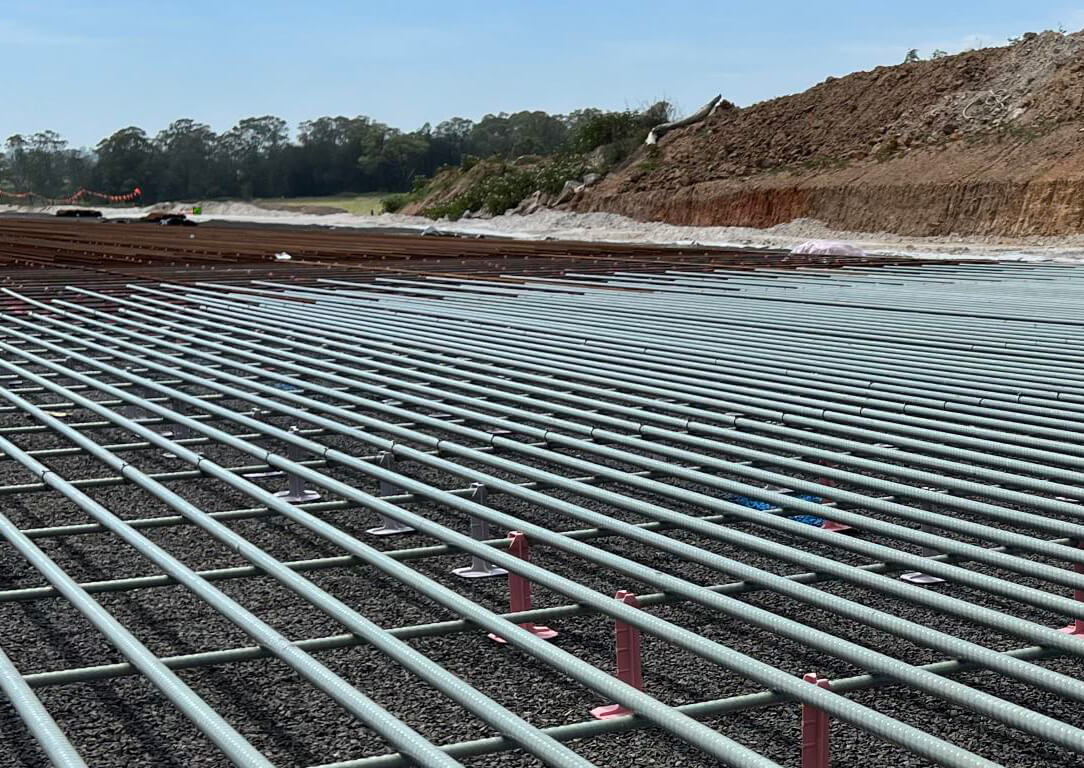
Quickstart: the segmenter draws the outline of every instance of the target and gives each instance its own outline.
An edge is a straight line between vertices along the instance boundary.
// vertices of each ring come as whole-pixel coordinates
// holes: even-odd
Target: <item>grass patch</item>
[[[378,215],[384,212],[383,195],[374,193],[368,194],[328,196],[322,197],[281,198],[256,200],[257,203],[276,208],[300,208],[308,206],[322,206],[338,208],[355,215]]]

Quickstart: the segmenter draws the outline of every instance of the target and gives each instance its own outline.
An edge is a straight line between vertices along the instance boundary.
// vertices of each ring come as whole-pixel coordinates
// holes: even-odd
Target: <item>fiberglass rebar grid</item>
[[[1084,334],[1084,280],[1074,267],[977,264],[489,277],[401,277],[231,284],[73,284],[46,297],[7,289],[0,331],[0,535],[4,538],[0,683],[32,736],[57,764],[99,764],[111,738],[129,739],[118,713],[149,713],[133,752],[182,765],[197,759],[247,765],[361,766],[486,764],[622,765],[654,748],[692,765],[799,765],[798,704],[831,717],[833,764],[1046,765],[1084,753],[1084,556],[1083,487],[1084,371],[1076,343]],[[643,681],[613,673],[614,622],[643,639]],[[595,720],[589,710],[612,701],[636,714]],[[508,601],[524,580],[533,587],[534,606]],[[827,688],[802,680],[811,671],[828,679]],[[109,700],[112,714],[79,703]]]

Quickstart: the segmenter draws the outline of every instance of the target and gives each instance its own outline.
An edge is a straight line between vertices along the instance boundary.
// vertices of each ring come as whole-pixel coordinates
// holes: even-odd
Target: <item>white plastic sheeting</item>
[[[864,258],[868,255],[860,248],[850,243],[841,241],[821,240],[809,240],[798,245],[791,250],[792,254],[839,256]]]

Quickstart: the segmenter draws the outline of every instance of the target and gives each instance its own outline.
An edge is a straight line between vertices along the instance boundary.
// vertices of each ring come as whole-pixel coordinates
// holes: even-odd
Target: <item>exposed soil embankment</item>
[[[639,219],[685,225],[768,227],[800,218],[813,218],[837,229],[893,232],[905,235],[1064,235],[1084,232],[1084,33],[1065,35],[1048,32],[1009,46],[857,73],[825,82],[805,92],[745,108],[722,110],[703,122],[666,135],[656,147],[647,147],[572,204],[576,211],[611,211]]]
[[[1084,232],[1084,181],[1055,180],[1049,181],[1010,182],[983,181],[948,184],[877,185],[869,184],[832,186],[791,184],[786,186],[709,191],[693,187],[678,192],[647,192],[595,198],[582,210],[615,212],[637,219],[693,226],[736,226],[765,228],[803,218],[816,219],[835,229],[858,231],[879,231],[918,236],[955,235],[996,235],[1013,236],[1058,235]]]

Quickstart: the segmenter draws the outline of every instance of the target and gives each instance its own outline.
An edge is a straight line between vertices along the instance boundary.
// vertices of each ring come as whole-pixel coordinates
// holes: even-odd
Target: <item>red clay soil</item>
[[[610,211],[642,219],[694,225],[770,226],[805,216],[839,229],[893,232],[910,235],[1052,235],[1084,232],[1084,33],[1069,35],[1047,32],[1016,44],[831,78],[807,91],[744,108],[721,110],[704,122],[665,135],[656,148],[646,147],[574,203],[579,211]]]

